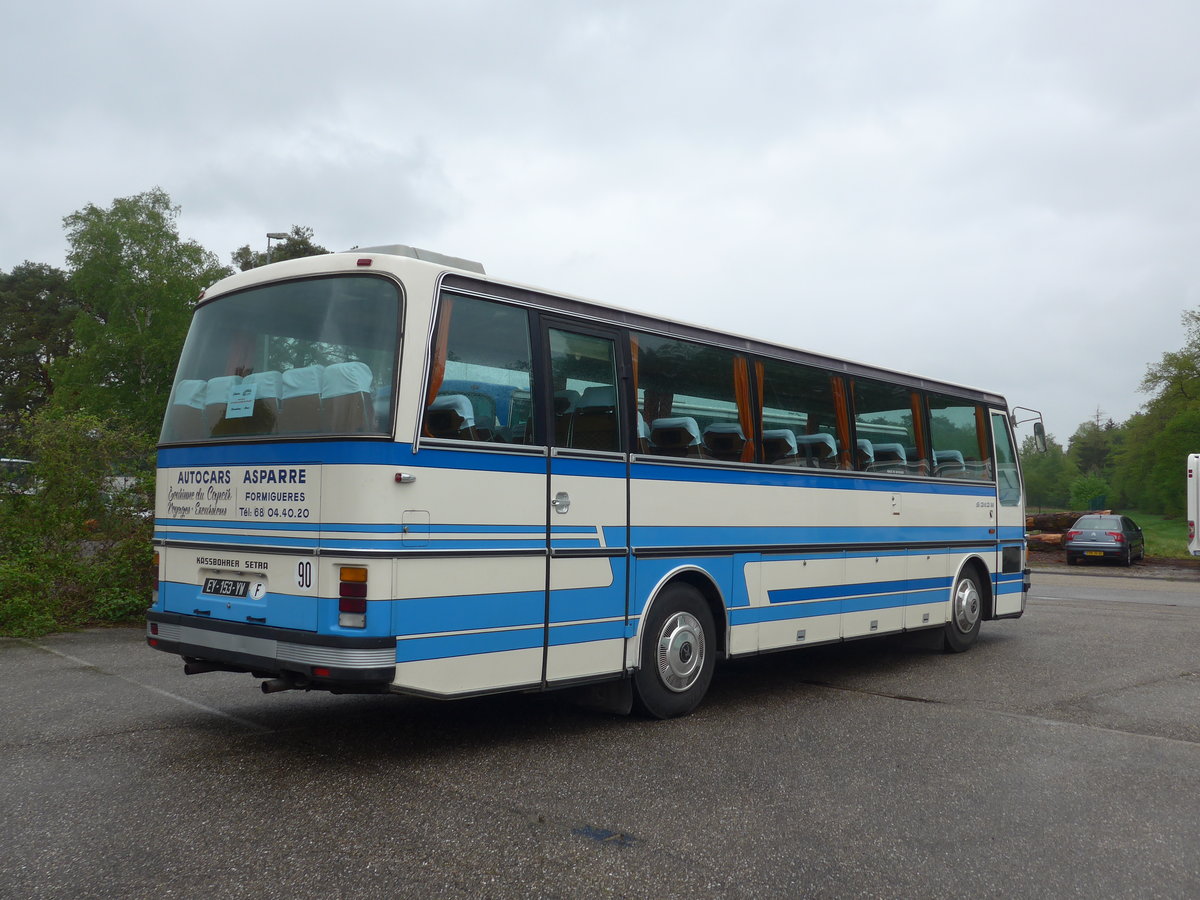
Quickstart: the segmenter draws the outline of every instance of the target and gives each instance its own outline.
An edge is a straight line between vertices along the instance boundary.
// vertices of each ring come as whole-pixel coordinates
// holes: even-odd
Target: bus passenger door
[[[615,332],[547,321],[543,333],[550,389],[542,401],[548,409],[549,477],[547,503],[547,535],[549,554],[545,666],[545,682],[552,683],[623,671],[624,664],[627,570],[628,566],[626,421],[621,375],[625,369],[621,345]]]
[[[1025,520],[1024,515],[1023,488],[1014,444],[1007,414],[993,411],[991,415],[993,435],[997,489],[996,523],[998,544],[997,556],[993,579],[994,612],[997,617],[1022,613],[1024,601],[1023,586]]]

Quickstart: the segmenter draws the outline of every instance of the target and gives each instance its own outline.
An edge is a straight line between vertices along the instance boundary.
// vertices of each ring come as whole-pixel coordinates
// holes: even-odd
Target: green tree
[[[1114,458],[1114,454],[1120,447],[1123,436],[1122,428],[1110,419],[1105,420],[1102,412],[1098,409],[1093,419],[1080,425],[1069,441],[1067,453],[1080,473],[1105,477],[1109,475]]]
[[[164,191],[159,188],[115,201],[107,210],[91,204],[65,218],[69,247],[70,287],[80,307],[73,323],[74,342],[71,354],[52,365],[56,404],[124,420],[146,434],[157,433],[195,301],[201,290],[229,273],[212,254],[197,243],[180,239],[176,226],[179,210]]]
[[[1098,475],[1079,475],[1070,485],[1071,508],[1078,510],[1096,509],[1108,503],[1109,483]]]
[[[1063,447],[1051,435],[1047,435],[1045,453],[1038,451],[1033,436],[1025,437],[1019,452],[1030,507],[1068,508],[1071,504],[1070,488],[1079,473],[1075,464],[1066,454]]]
[[[66,273],[51,266],[26,261],[7,274],[0,272],[0,439],[9,444],[18,429],[20,421],[47,403],[53,390],[50,367],[55,360],[67,354],[71,345],[71,323],[77,310],[68,290]]]
[[[152,520],[144,514],[152,504],[154,439],[128,425],[84,413],[59,411],[48,405],[26,422],[20,453],[33,459],[33,491],[7,490],[0,500],[0,538],[6,551],[0,558],[0,635],[32,635],[99,622],[127,621],[145,609],[154,577],[151,561]]]
[[[330,252],[325,248],[312,242],[313,230],[307,226],[293,225],[286,238],[272,245],[269,261],[266,252],[254,251],[247,243],[232,253],[232,262],[241,272],[264,265],[268,263],[325,254]]]
[[[1179,351],[1165,352],[1158,363],[1150,365],[1142,382],[1141,391],[1155,395],[1155,400],[1174,406],[1188,407],[1200,403],[1200,309],[1184,312],[1181,317],[1186,335],[1184,346]]]
[[[1183,466],[1188,452],[1200,452],[1200,313],[1200,309],[1181,314],[1186,337],[1180,350],[1165,352],[1159,362],[1149,365],[1140,390],[1152,395],[1141,411],[1126,422],[1124,442],[1115,456],[1112,479],[1118,502],[1151,513],[1177,515],[1183,512],[1185,497]]]

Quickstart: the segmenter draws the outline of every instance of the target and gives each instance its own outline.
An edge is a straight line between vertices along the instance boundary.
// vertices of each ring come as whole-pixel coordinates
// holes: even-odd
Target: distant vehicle
[[[1130,517],[1110,514],[1090,514],[1080,517],[1066,534],[1064,544],[1068,564],[1073,565],[1084,559],[1115,559],[1128,567],[1134,559],[1144,559],[1144,537],[1142,531]]]
[[[1188,550],[1194,556],[1200,556],[1200,535],[1197,527],[1200,522],[1200,454],[1192,454],[1188,456],[1187,469],[1187,507],[1188,533]]]

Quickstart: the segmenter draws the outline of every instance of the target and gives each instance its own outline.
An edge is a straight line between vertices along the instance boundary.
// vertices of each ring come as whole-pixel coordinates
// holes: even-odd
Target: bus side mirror
[[[1044,425],[1041,421],[1036,421],[1033,426],[1035,445],[1038,451],[1044,453],[1047,449],[1046,437]]]

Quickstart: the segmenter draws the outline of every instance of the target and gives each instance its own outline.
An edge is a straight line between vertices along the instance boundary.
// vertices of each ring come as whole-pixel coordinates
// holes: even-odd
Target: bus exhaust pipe
[[[261,689],[263,693],[268,694],[292,690],[307,689],[307,682],[281,678],[267,679],[261,683]]]

